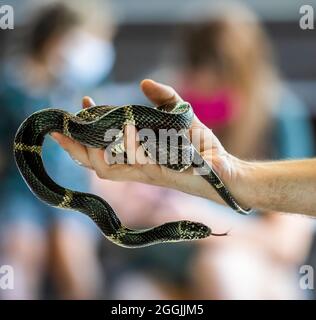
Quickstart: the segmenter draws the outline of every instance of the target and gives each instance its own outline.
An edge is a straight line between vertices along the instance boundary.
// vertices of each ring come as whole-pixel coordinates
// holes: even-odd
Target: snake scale
[[[42,146],[45,135],[51,132],[60,132],[86,146],[98,148],[108,148],[109,142],[104,139],[106,130],[114,128],[123,132],[125,124],[132,123],[138,130],[149,128],[155,132],[162,128],[179,130],[188,129],[192,123],[193,113],[191,106],[184,101],[171,106],[163,106],[159,109],[140,105],[112,106],[96,106],[85,109],[74,115],[60,109],[45,109],[32,114],[21,125],[16,134],[14,144],[14,152],[16,163],[22,176],[33,193],[41,200],[55,207],[79,211],[89,216],[98,226],[106,238],[118,245],[131,248],[141,247],[164,242],[172,242],[201,239],[213,235],[226,235],[212,233],[211,229],[202,223],[187,221],[175,221],[147,229],[137,230],[130,229],[123,225],[110,205],[104,200],[96,195],[69,190],[55,183],[48,175],[45,170],[42,159]],[[189,157],[189,161],[184,164],[180,161],[176,163],[168,161],[162,165],[174,170],[183,171],[192,166],[208,168],[208,173],[201,176],[207,180],[230,207],[242,214],[248,214],[249,210],[240,207],[221,180],[190,143],[185,148],[179,143],[178,148]],[[144,141],[140,143],[150,157],[148,145]],[[168,143],[164,151],[169,156],[170,148]],[[199,165],[194,165],[193,160],[197,158],[201,160]],[[112,149],[113,153],[125,152],[117,150],[116,145]],[[158,141],[154,142],[160,151]]]

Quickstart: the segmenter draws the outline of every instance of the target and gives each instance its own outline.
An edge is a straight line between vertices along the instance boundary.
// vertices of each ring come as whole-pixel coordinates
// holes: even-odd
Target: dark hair
[[[212,64],[217,65],[221,60],[221,48],[220,43],[222,36],[224,32],[224,24],[220,21],[212,21],[207,23],[196,25],[191,26],[185,30],[184,37],[184,51],[186,54],[185,58],[188,65],[194,68]]]
[[[260,23],[254,18],[241,15],[237,17],[232,11],[224,15],[193,26],[187,31],[184,40],[184,50],[186,66],[193,69],[200,68],[211,68],[217,72],[226,83],[240,89],[248,92],[254,90],[253,86],[257,86],[257,80],[274,77],[275,71],[273,55],[269,41]]]
[[[79,18],[76,13],[63,4],[57,4],[47,7],[39,12],[30,28],[30,33],[28,42],[29,50],[30,55],[40,57],[42,54],[48,41],[54,37],[61,35],[77,25],[79,22]]]

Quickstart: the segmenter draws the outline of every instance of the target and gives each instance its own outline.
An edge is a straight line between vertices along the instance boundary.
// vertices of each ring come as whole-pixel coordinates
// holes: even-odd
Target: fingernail
[[[141,81],[141,85],[142,85],[147,82],[148,84],[149,82],[155,85],[156,83],[157,85],[157,82],[151,79],[145,79]]]
[[[92,98],[88,96],[84,96],[83,99],[83,100],[87,101],[90,105],[95,105],[95,103],[93,99]]]

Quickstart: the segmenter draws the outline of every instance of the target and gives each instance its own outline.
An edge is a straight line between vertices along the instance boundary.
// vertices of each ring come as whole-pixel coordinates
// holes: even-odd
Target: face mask
[[[113,45],[109,42],[107,42],[84,32],[78,32],[69,37],[66,38],[59,52],[59,55],[62,62],[62,66],[58,72],[57,76],[60,81],[69,85],[77,87],[79,86],[84,87],[93,87],[97,85],[108,76],[114,64],[115,58],[115,51]]]
[[[203,95],[203,96],[191,90],[185,91],[181,93],[182,97],[191,104],[195,113],[200,120],[206,125],[212,128],[222,127],[228,124],[232,121],[236,114],[238,108],[238,104],[233,94],[229,90],[223,89],[212,94],[207,96]]]

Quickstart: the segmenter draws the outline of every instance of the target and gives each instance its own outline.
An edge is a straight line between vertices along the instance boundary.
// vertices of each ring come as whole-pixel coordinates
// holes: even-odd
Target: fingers
[[[91,165],[88,152],[86,147],[77,142],[72,139],[61,134],[56,132],[52,132],[51,136],[64,150],[68,152],[72,159],[76,160],[78,162],[82,165],[89,168],[92,168]],[[86,96],[82,98],[82,107],[84,108],[88,108],[95,105],[94,101],[90,97]]]
[[[159,83],[149,79],[146,79],[142,81],[140,85],[143,92],[150,101],[159,106],[160,105],[178,103],[176,102],[182,101],[182,99],[172,87]]]
[[[98,176],[100,177],[103,175],[103,171],[107,169],[109,167],[106,163],[104,157],[104,151],[99,149],[95,148],[86,147],[85,149],[87,158],[89,162],[91,167],[95,170]],[[87,96],[84,96],[82,100],[82,107],[84,108],[88,108],[92,106],[95,106],[95,103],[91,97]]]
[[[68,152],[72,159],[77,160],[81,164],[86,167],[91,168],[91,165],[88,156],[87,150],[84,146],[68,137],[56,132],[52,132],[51,136],[64,150]]]
[[[120,176],[126,176],[130,172],[130,168],[126,166],[122,165],[119,167],[115,165],[109,165],[107,159],[106,152],[105,150],[101,150],[97,148],[93,148],[87,147],[86,149],[85,147],[86,155],[85,161],[87,159],[89,163],[91,168],[95,171],[98,177],[104,179],[109,179],[114,180],[119,179]],[[83,108],[88,108],[96,105],[92,98],[88,96],[85,96],[82,101]],[[130,131],[129,137],[130,135],[132,143],[136,143],[136,139],[135,139]],[[135,128],[133,127],[135,133]],[[130,159],[132,156],[130,154]],[[79,158],[77,159],[81,162]]]
[[[124,145],[126,152],[129,165],[130,164],[147,164],[149,163],[148,159],[145,155],[144,149],[141,146],[139,141],[139,137],[136,129],[135,126],[129,124],[125,126],[124,133]]]

